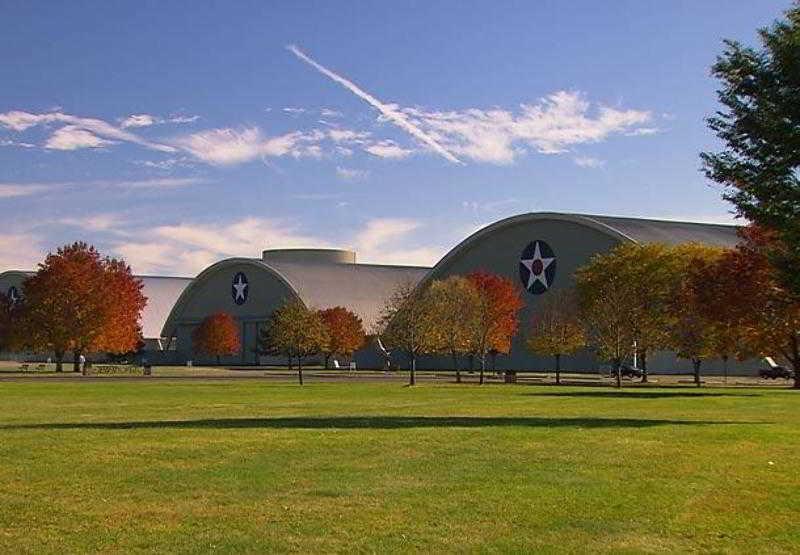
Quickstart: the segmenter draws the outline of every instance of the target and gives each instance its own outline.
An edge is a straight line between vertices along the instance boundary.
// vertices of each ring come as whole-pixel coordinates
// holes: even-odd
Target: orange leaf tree
[[[349,357],[364,345],[366,336],[361,318],[351,311],[341,306],[337,306],[319,311],[319,316],[327,330],[327,339],[323,351],[326,369],[331,357],[337,355]]]
[[[236,354],[240,348],[239,328],[232,316],[224,312],[217,312],[206,317],[197,328],[193,331],[192,336],[193,347],[199,352],[216,358],[218,365],[222,356]]]
[[[132,275],[130,269],[124,262],[101,257],[97,250],[85,243],[77,242],[62,247],[54,254],[50,253],[40,265],[38,271],[23,282],[24,302],[20,323],[26,347],[42,351],[52,351],[55,355],[57,371],[61,371],[64,353],[73,351],[76,371],[80,354],[98,352],[124,353],[135,349],[142,338],[138,324],[145,302],[141,281]]]
[[[507,354],[510,350],[512,340],[519,326],[518,313],[524,304],[513,281],[505,277],[482,271],[475,271],[466,276],[473,283],[478,295],[478,314],[473,332],[473,352],[479,359],[481,364],[480,383],[483,384],[486,365],[486,355],[491,351]]]

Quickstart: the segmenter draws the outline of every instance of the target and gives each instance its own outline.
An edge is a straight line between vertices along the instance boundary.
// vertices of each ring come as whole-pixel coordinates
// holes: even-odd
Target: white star
[[[538,240],[535,244],[534,253],[532,259],[520,260],[520,264],[529,270],[529,277],[526,289],[530,290],[534,283],[538,281],[544,285],[545,289],[549,288],[545,271],[554,260],[554,258],[543,258],[540,252],[539,244]],[[536,262],[540,263],[539,271],[537,274],[534,270],[534,265],[538,266]]]
[[[242,276],[239,274],[237,282],[233,282],[233,286],[236,291],[235,301],[240,299],[245,300],[245,291],[248,284],[242,281]]]

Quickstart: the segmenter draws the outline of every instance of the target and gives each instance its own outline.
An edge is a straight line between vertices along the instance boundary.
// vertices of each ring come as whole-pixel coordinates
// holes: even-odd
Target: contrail
[[[462,162],[422,130],[411,122],[405,114],[385,104],[349,80],[343,77],[321,65],[304,53],[296,45],[288,45],[286,48],[301,60],[312,66],[321,73],[344,87],[376,109],[385,117],[399,127],[426,145],[449,161],[458,164]]]

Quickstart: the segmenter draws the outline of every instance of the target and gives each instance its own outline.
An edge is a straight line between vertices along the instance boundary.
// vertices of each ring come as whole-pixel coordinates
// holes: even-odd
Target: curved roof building
[[[258,364],[262,359],[254,352],[260,327],[266,322],[273,310],[291,299],[300,299],[306,306],[317,309],[344,306],[360,316],[368,333],[375,327],[384,303],[398,285],[405,283],[417,284],[428,272],[430,268],[410,266],[393,266],[356,263],[356,253],[351,251],[326,249],[281,249],[264,251],[261,258],[230,258],[212,265],[199,274],[177,301],[162,331],[162,336],[176,338],[178,351],[185,357],[203,360],[200,354],[191,351],[191,332],[207,315],[220,311],[228,312],[241,323],[242,349],[238,356],[230,357],[226,363]]]
[[[736,226],[603,216],[544,212],[523,214],[504,219],[479,230],[452,249],[433,268],[359,264],[354,251],[325,249],[284,249],[263,251],[261,258],[230,258],[211,265],[193,279],[142,276],[149,301],[141,322],[147,339],[166,338],[175,361],[204,360],[192,347],[191,332],[208,315],[220,311],[228,312],[239,322],[242,344],[241,352],[222,361],[226,364],[257,364],[271,361],[257,356],[256,348],[259,331],[275,309],[291,299],[298,299],[311,308],[346,307],[360,316],[368,333],[373,331],[386,300],[400,284],[424,284],[435,279],[482,270],[508,277],[517,285],[525,303],[520,315],[520,328],[509,355],[498,358],[498,367],[522,370],[541,370],[549,368],[551,361],[532,356],[524,347],[525,331],[538,304],[549,291],[573,286],[573,274],[592,257],[624,242],[676,244],[694,242],[732,248],[738,241]],[[27,272],[0,273],[0,292],[21,283]],[[381,360],[369,346],[356,356],[359,366],[377,366]],[[570,357],[566,364],[585,370],[598,363],[587,353],[584,357]],[[421,360],[421,366],[448,366],[450,361]],[[665,355],[663,365],[673,370],[677,364],[673,355]],[[654,366],[659,365],[656,357],[649,359]]]

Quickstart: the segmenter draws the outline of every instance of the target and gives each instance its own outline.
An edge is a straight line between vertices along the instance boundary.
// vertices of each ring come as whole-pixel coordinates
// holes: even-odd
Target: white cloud
[[[36,126],[42,126],[56,124],[61,124],[65,126],[56,130],[44,146],[48,148],[64,150],[73,150],[79,148],[96,148],[112,141],[130,142],[147,148],[164,152],[174,152],[174,148],[167,145],[151,142],[141,137],[98,119],[80,117],[56,111],[37,114],[21,111],[11,111],[4,113],[0,113],[0,125],[16,132],[22,132]]]
[[[313,143],[319,141],[322,136],[321,132],[295,132],[273,137],[264,137],[258,128],[252,127],[238,130],[229,128],[213,129],[192,134],[176,139],[174,144],[203,162],[216,165],[231,165],[246,162],[262,157],[277,157],[288,155],[298,157],[307,156],[316,157],[322,152]]]
[[[207,183],[208,179],[195,177],[185,178],[158,178],[134,180],[122,180],[100,181],[89,182],[90,184],[103,185],[113,187],[136,189],[169,189],[180,188],[198,184]]]
[[[413,153],[413,150],[403,148],[393,141],[389,140],[382,140],[364,147],[365,151],[373,155],[381,158],[398,159],[406,158]]]
[[[614,134],[647,134],[649,129],[640,127],[652,119],[651,112],[635,110],[620,110],[602,105],[593,107],[580,92],[558,91],[532,104],[523,104],[517,112],[501,109],[471,109],[445,112],[429,111],[419,108],[407,108],[403,111],[419,126],[452,152],[479,162],[507,164],[512,162],[529,147],[542,154],[564,153],[573,145],[599,142]]]
[[[345,180],[350,181],[358,180],[366,178],[370,173],[366,170],[362,170],[337,166],[336,168],[336,172],[339,177]]]
[[[45,253],[42,243],[41,237],[36,234],[24,233],[4,233],[0,234],[0,267],[3,271],[11,269],[22,269],[26,270],[35,268],[37,264],[43,260]]]
[[[285,113],[294,116],[300,115],[305,113],[307,109],[295,107],[285,107],[281,110]]]
[[[58,223],[91,231],[107,231],[119,226],[125,222],[120,215],[112,213],[103,213],[101,214],[96,214],[80,218],[76,217],[63,218],[58,221]]]
[[[68,151],[87,148],[101,148],[116,143],[101,138],[91,132],[72,125],[67,125],[57,130],[49,137],[44,146],[49,149]]]
[[[122,120],[120,124],[122,128],[125,128],[136,127],[134,128],[151,126],[161,122],[160,118],[149,114],[133,114]]]
[[[224,258],[233,256],[258,257],[265,248],[320,247],[330,246],[325,240],[302,233],[294,226],[278,220],[255,218],[250,217],[227,224],[196,224],[188,223],[155,227],[136,234],[141,240],[115,244],[111,249],[123,257],[138,273],[172,273],[194,275],[212,263]]]
[[[7,147],[33,148],[37,146],[31,143],[14,141],[12,140],[2,139],[0,142],[0,146]]]
[[[330,70],[318,63],[293,45],[288,45],[287,49],[300,59],[314,68],[321,73],[348,90],[377,110],[384,118],[409,134],[431,150],[453,163],[462,163],[458,159],[435,139],[412,122],[408,116],[395,105],[384,103],[349,80]]]
[[[123,129],[128,128],[137,128],[169,123],[180,124],[196,122],[200,116],[173,115],[166,118],[149,114],[133,114],[121,120],[120,125]]]
[[[338,118],[343,116],[343,114],[339,111],[328,108],[323,108],[320,110],[320,114],[322,117],[333,118]]]
[[[0,198],[9,198],[29,196],[48,191],[58,184],[14,183],[0,183]]]
[[[597,168],[601,167],[605,165],[605,161],[596,158],[590,157],[578,156],[573,158],[574,163],[580,167],[589,168]]]

